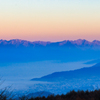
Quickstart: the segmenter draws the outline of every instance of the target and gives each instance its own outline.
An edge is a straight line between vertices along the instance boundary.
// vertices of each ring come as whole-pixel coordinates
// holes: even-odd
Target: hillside
[[[100,63],[99,63],[94,66],[86,68],[76,69],[78,70],[65,71],[61,72],[57,72],[44,76],[40,78],[35,78],[31,80],[33,81],[54,81],[52,82],[56,81],[54,82],[59,81],[63,81],[71,79],[86,79],[99,78],[100,76]]]
[[[64,94],[60,95],[55,95],[57,96],[52,95],[47,97],[48,98],[42,97],[32,98],[28,100],[100,100],[100,90],[96,90],[94,91],[84,91],[86,92],[82,91],[77,91],[79,92],[72,91],[68,93],[65,95]]]

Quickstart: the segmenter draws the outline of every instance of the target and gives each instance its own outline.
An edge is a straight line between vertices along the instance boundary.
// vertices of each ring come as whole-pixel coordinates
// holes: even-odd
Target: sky
[[[44,41],[56,41],[69,40],[82,39],[86,39],[90,41],[95,40],[95,39],[100,40],[100,0],[0,0],[0,39],[4,39],[8,40],[13,39],[22,39],[32,41],[39,41],[37,40]]]

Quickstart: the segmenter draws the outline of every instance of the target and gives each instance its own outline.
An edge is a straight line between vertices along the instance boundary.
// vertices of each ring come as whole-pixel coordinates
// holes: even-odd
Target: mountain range
[[[67,80],[67,81],[71,79],[71,80],[74,79],[96,79],[96,78],[100,79],[100,63],[97,64],[91,67],[87,67],[75,70],[68,71],[56,72],[53,73],[42,77],[40,78],[34,78],[30,80],[35,81],[48,81],[54,82],[58,81],[56,82],[63,81]]]
[[[0,64],[3,63],[22,62],[29,62],[50,60],[62,62],[67,62],[78,61],[91,60],[100,59],[100,41],[95,40],[91,42],[88,42],[90,41],[80,39],[72,41],[67,40],[58,42],[52,42],[36,41],[33,42],[24,40],[16,39],[12,39],[14,40],[8,40],[10,41],[4,40],[0,40]]]
[[[91,42],[84,39],[72,40],[74,41],[70,40],[66,40],[58,42],[51,42],[39,41],[35,41],[33,42],[25,40],[17,39],[13,39],[8,41],[6,40],[0,40],[0,47],[35,47],[39,46],[37,47],[41,46],[45,46],[49,47],[53,46],[57,46],[72,47],[100,47],[100,41],[96,40],[95,40]]]

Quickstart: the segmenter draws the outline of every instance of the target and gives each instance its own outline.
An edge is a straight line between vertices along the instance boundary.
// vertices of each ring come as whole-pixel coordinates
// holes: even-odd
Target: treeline
[[[46,97],[48,98],[44,97],[39,97],[33,98],[29,98],[26,96],[24,96],[16,98],[10,96],[10,99],[8,95],[7,97],[5,93],[4,96],[2,92],[0,95],[0,100],[100,100],[100,90],[90,91],[79,91],[75,92],[74,90],[70,92],[65,95],[64,94],[60,95],[55,95],[57,96],[53,95]]]
[[[89,91],[91,92],[87,91],[83,92],[85,91],[77,91],[79,92],[72,91],[68,93],[65,95],[61,94],[63,95],[59,95],[53,96],[53,95],[46,97],[48,98],[43,97],[31,98],[27,100],[100,100],[100,90],[96,90],[94,91]]]

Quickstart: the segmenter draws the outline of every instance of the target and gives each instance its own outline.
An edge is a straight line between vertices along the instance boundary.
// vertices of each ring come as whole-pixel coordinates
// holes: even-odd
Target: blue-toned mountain
[[[13,62],[29,62],[40,61],[49,60],[53,60],[61,62],[65,62],[80,61],[87,60],[100,59],[100,41],[95,40],[92,42],[88,42],[90,41],[80,39],[72,41],[67,40],[58,42],[52,42],[36,41],[33,42],[24,40],[16,39],[12,39],[14,40],[8,40],[10,41],[4,40],[0,40],[0,63]]]
[[[95,40],[91,42],[84,39],[83,40],[81,39],[71,41],[73,40],[66,40],[58,42],[52,42],[38,41],[31,42],[31,41],[17,39],[13,39],[8,41],[6,40],[0,40],[0,47],[42,47],[40,46],[45,47],[71,47],[69,48],[74,47],[89,47],[87,48],[92,47],[100,47],[100,41],[96,40]]]
[[[97,64],[91,67],[88,67],[75,70],[67,71],[57,72],[44,76],[40,78],[35,78],[31,80],[34,81],[54,81],[52,82],[59,81],[63,81],[67,80],[68,82],[68,80],[77,79],[94,79],[98,78],[99,80],[100,74],[100,63]]]

